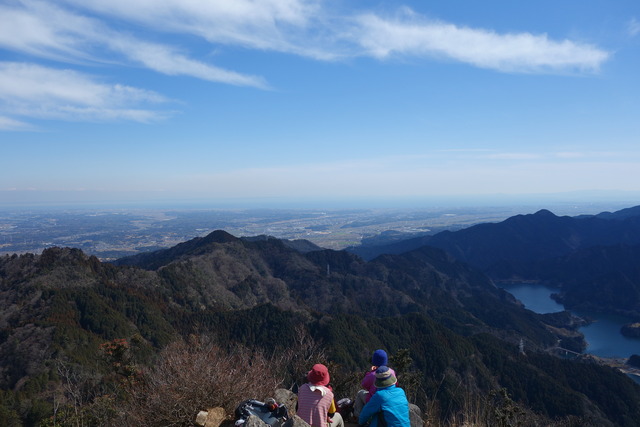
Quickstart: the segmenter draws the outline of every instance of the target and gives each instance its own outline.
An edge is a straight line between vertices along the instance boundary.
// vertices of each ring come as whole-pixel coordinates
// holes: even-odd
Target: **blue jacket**
[[[370,427],[378,427],[378,413],[381,411],[388,427],[410,427],[409,404],[403,389],[392,385],[392,386],[378,389],[361,411],[359,418],[359,424],[362,425],[371,419]]]

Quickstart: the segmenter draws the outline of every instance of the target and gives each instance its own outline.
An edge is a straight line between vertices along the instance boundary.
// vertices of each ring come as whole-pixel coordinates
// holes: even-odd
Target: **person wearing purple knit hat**
[[[322,364],[315,364],[307,375],[307,382],[298,388],[298,402],[297,415],[312,427],[344,427],[344,422],[340,414],[336,412],[329,416],[330,411],[334,402],[334,393],[329,385],[330,377],[327,367]]]
[[[377,391],[375,384],[376,377],[374,372],[380,367],[388,365],[388,356],[385,350],[379,349],[374,351],[371,359],[372,365],[369,371],[365,375],[361,383],[363,388],[358,392],[354,401],[353,412],[355,417],[359,416],[360,412],[365,405]],[[395,370],[390,369],[391,373],[396,377]]]

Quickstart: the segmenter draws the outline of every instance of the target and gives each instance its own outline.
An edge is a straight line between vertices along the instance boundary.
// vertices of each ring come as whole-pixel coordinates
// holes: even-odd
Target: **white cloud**
[[[558,152],[554,154],[556,155],[555,156],[562,159],[578,159],[583,158],[587,156],[587,154],[583,152]]]
[[[13,119],[8,117],[0,116],[0,130],[10,131],[21,130],[29,130],[33,127],[27,123]]]
[[[629,35],[633,37],[637,36],[640,32],[640,23],[634,16],[629,22],[627,26],[627,30]]]
[[[499,34],[490,30],[461,27],[449,23],[424,20],[409,12],[396,19],[388,19],[372,14],[361,15],[358,19],[360,29],[358,41],[368,54],[382,59],[397,55],[427,56],[448,58],[481,67],[508,72],[534,72],[575,70],[584,71],[597,71],[602,63],[609,58],[609,53],[590,45],[566,40],[558,41],[550,40],[546,34],[536,35],[528,33],[506,34]]]
[[[0,5],[0,46],[16,51],[23,52],[31,55],[62,60],[84,58],[88,57],[85,52],[87,40],[92,38],[99,26],[97,22],[77,16],[45,3],[37,2],[23,2],[23,7],[17,6]]]
[[[154,104],[167,100],[160,95],[154,92],[127,86],[100,83],[90,76],[71,70],[63,70],[24,63],[0,62],[0,110],[13,115],[70,120],[108,120],[121,119],[145,122],[153,121],[164,117],[167,113],[147,109],[131,108],[135,105]]]
[[[186,75],[212,81],[265,88],[267,84],[259,77],[234,72],[193,59],[175,47],[145,41],[127,32],[132,31],[131,23],[144,26],[158,34],[169,33],[195,36],[217,46],[239,46],[250,49],[269,50],[328,60],[364,54],[383,59],[399,55],[440,57],[500,71],[519,72],[597,71],[600,65],[610,57],[609,53],[594,46],[569,40],[551,40],[546,34],[536,35],[528,33],[499,34],[489,30],[460,27],[450,23],[429,21],[408,9],[394,17],[383,17],[372,13],[355,16],[331,16],[319,0],[244,0],[224,1],[202,0],[110,0],[63,0],[62,5],[95,17],[90,18],[41,0],[21,0],[21,7],[0,6],[0,45],[19,51],[41,56],[85,60],[112,61],[105,51],[132,62],[169,75]],[[630,27],[638,26],[634,19]]]
[[[407,55],[441,57],[503,72],[597,71],[600,65],[610,57],[609,53],[594,46],[569,40],[552,40],[545,34],[536,35],[531,33],[499,34],[490,30],[461,27],[451,23],[429,21],[406,7],[395,17],[384,17],[371,13],[354,16],[333,14],[320,0],[185,0],[164,0],[160,2],[152,0],[64,0],[76,7],[131,22],[139,23],[160,32],[171,32],[198,36],[214,44],[240,46],[251,49],[279,51],[324,60],[331,60],[363,54],[382,59],[395,55]]]
[[[99,20],[79,15],[50,4],[38,1],[23,1],[24,8],[0,6],[0,45],[13,50],[36,56],[68,62],[103,62],[124,61],[136,66],[141,65],[158,72],[170,75],[185,75],[210,81],[236,85],[263,88],[269,87],[262,78],[231,71],[192,59],[174,47],[156,43],[147,42],[131,35],[111,28]]]
[[[532,153],[497,153],[481,156],[485,159],[498,160],[530,160],[539,159],[542,157],[538,154]]]
[[[30,56],[63,62],[67,67],[106,65],[117,70],[123,67],[142,67],[170,76],[181,75],[218,83],[269,89],[268,83],[259,75],[237,72],[194,58],[194,53],[175,45],[157,41],[169,34],[186,35],[204,41],[206,49],[231,46],[255,50],[283,52],[323,60],[366,55],[384,59],[400,55],[438,57],[501,71],[536,72],[595,71],[609,57],[609,53],[590,45],[567,40],[553,41],[546,36],[526,33],[498,34],[489,30],[461,27],[448,23],[429,21],[410,11],[392,18],[371,14],[355,16],[332,14],[321,0],[58,0],[14,0],[0,4],[0,47]],[[3,63],[0,98],[5,115],[61,118],[78,120],[125,119],[140,121],[153,121],[164,114],[138,105],[159,102],[161,96],[154,92],[121,85],[106,85],[85,74],[33,65]],[[629,26],[631,34],[638,34],[638,22],[634,18]],[[54,85],[56,79],[66,79],[72,82],[66,86]],[[6,117],[2,128],[21,126],[18,122],[10,123]],[[16,67],[24,67],[24,76],[16,72]],[[17,81],[8,82],[9,76]]]
[[[167,46],[143,42],[125,37],[117,36],[110,39],[107,43],[114,51],[119,51],[130,59],[158,72],[169,75],[186,75],[210,81],[242,86],[249,86],[266,89],[269,85],[260,77],[241,74],[203,63],[189,58],[177,52]]]
[[[336,56],[329,50],[321,49],[319,40],[314,47],[308,28],[312,27],[321,32],[326,31],[318,27],[315,23],[323,13],[318,0],[235,0],[231,1],[191,0],[164,0],[160,2],[153,0],[114,0],[106,2],[99,0],[66,0],[67,3],[83,9],[128,21],[142,24],[157,31],[195,35],[215,44],[241,46],[245,48],[293,53],[304,56],[326,59]]]

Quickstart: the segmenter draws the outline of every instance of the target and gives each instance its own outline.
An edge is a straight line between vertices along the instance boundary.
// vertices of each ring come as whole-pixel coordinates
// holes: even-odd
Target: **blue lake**
[[[620,332],[620,328],[633,320],[627,317],[588,312],[575,312],[576,315],[594,320],[594,322],[579,329],[584,335],[587,342],[586,352],[600,357],[617,358],[627,358],[634,354],[640,354],[640,339],[624,337]],[[563,305],[559,304],[549,296],[557,290],[543,285],[532,283],[520,283],[500,285],[523,303],[528,310],[543,314],[564,311]]]
[[[544,314],[564,311],[564,306],[558,303],[549,296],[557,290],[540,284],[522,283],[503,285],[502,287],[512,294],[516,298],[523,303],[526,308],[537,313]]]

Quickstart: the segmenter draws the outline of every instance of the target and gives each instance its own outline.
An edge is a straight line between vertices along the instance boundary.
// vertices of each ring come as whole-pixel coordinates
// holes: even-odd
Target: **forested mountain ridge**
[[[559,297],[568,308],[587,308],[610,312],[622,312],[640,317],[640,275],[637,270],[640,263],[640,254],[637,249],[640,244],[640,205],[618,211],[572,217],[555,215],[547,210],[540,210],[534,214],[514,216],[498,223],[479,224],[459,231],[445,231],[435,235],[375,248],[350,248],[352,252],[366,254],[369,258],[383,253],[402,253],[425,245],[442,249],[457,259],[479,268],[495,281],[543,281],[559,288]]]
[[[479,267],[495,280],[534,280],[543,281],[559,288],[559,298],[567,307],[572,309],[585,308],[601,311],[618,312],[640,317],[640,274],[638,270],[640,263],[640,206],[612,213],[602,213],[595,216],[575,217],[558,217],[547,211],[540,211],[536,214],[513,217],[498,224],[488,224],[453,233],[444,233],[433,237],[428,244],[445,250],[457,258]]]
[[[386,255],[369,262],[344,251],[322,250],[302,254],[275,238],[245,240],[236,238],[222,231],[215,231],[206,237],[195,239],[170,249],[121,259],[114,263],[154,270],[170,286],[175,283],[189,284],[189,291],[183,291],[183,303],[194,307],[203,306],[224,309],[245,309],[263,303],[271,303],[283,309],[304,309],[329,313],[344,313],[381,316],[421,311],[439,312],[441,307],[458,319],[467,317],[471,323],[482,323],[482,319],[471,319],[465,309],[465,304],[473,304],[472,297],[494,299],[504,309],[526,313],[513,304],[509,294],[498,288],[483,274],[457,261],[439,249],[424,248],[402,255]]]
[[[555,340],[536,316],[514,304],[505,292],[497,288],[484,276],[451,259],[441,251],[429,248],[403,256],[387,256],[369,264],[346,252],[326,250],[302,254],[289,248],[277,239],[244,241],[219,231],[170,249],[140,257],[143,266],[160,265],[155,271],[103,263],[75,249],[51,248],[38,255],[7,256],[0,258],[0,302],[3,308],[0,320],[4,338],[0,346],[0,363],[20,357],[26,365],[20,369],[4,364],[3,387],[15,387],[24,374],[30,375],[57,351],[74,351],[77,344],[63,335],[72,334],[81,342],[141,334],[151,346],[162,347],[179,328],[168,319],[176,316],[189,317],[194,313],[245,310],[269,303],[283,310],[370,316],[398,315],[413,312],[425,312],[465,333],[494,327],[513,336],[529,336],[533,345],[543,346]],[[504,325],[495,322],[496,313],[502,313],[499,318],[521,319]],[[51,343],[61,338],[66,348],[33,343]],[[82,361],[89,358],[81,352],[72,354],[72,359]],[[40,345],[47,348],[31,354]]]
[[[428,245],[443,249],[455,257],[484,270],[488,269],[497,262],[508,261],[516,263],[534,261],[562,256],[583,248],[621,244],[640,244],[640,216],[634,215],[618,219],[614,215],[611,220],[597,216],[577,218],[565,216],[559,217],[547,210],[541,210],[534,214],[526,215],[517,215],[497,224],[482,224],[454,232],[442,232],[429,239]]]
[[[640,415],[640,389],[623,375],[598,365],[563,361],[537,351],[561,338],[547,327],[543,317],[523,309],[484,275],[435,248],[424,248],[401,255],[386,255],[369,262],[343,251],[324,250],[302,253],[274,238],[238,239],[221,230],[173,248],[121,261],[120,265],[106,264],[73,248],[50,248],[41,254],[0,257],[0,384],[3,398],[0,413],[19,413],[22,420],[45,418],[52,409],[53,390],[58,390],[63,372],[70,367],[88,377],[99,391],[113,386],[113,367],[105,362],[105,350],[123,341],[136,350],[138,364],[154,364],[154,355],[176,339],[205,333],[227,346],[245,345],[270,351],[285,349],[295,341],[294,329],[301,327],[324,344],[330,359],[346,372],[366,366],[372,349],[384,347],[392,353],[406,348],[412,356],[421,392],[414,395],[421,402],[437,402],[444,416],[458,409],[465,393],[480,393],[506,386],[517,401],[544,417],[589,416],[606,425],[634,425],[624,421]],[[616,384],[621,400],[607,401],[596,385],[604,381]],[[557,373],[571,368],[584,377],[579,383]],[[531,357],[518,356],[517,340],[524,340]],[[632,400],[638,405],[620,406]],[[552,377],[545,370],[557,372]]]
[[[570,309],[577,309],[612,312],[640,318],[640,245],[626,245],[620,244],[611,246],[595,246],[581,249],[564,256],[535,261],[515,263],[507,262],[495,264],[487,273],[496,279],[515,281],[524,279],[540,281],[558,288],[555,298]]]
[[[640,206],[613,212],[604,212],[597,215],[565,216],[557,216],[545,208],[533,214],[517,215],[497,223],[485,223],[454,231],[444,231],[433,235],[409,239],[391,244],[366,247],[353,247],[348,250],[370,260],[383,253],[403,253],[426,245],[441,248],[457,258],[482,269],[490,268],[495,262],[507,260],[516,262],[522,260],[535,260],[565,255],[580,248],[621,244],[640,244]]]

